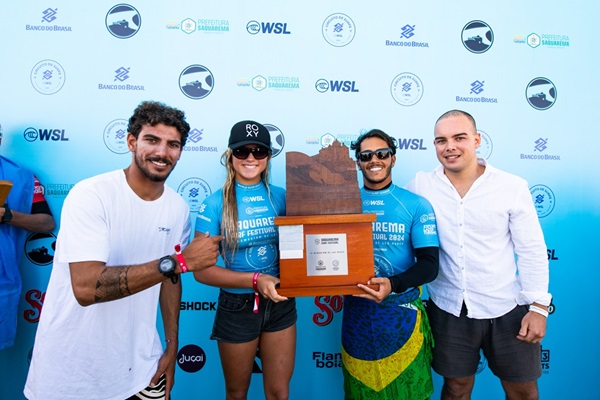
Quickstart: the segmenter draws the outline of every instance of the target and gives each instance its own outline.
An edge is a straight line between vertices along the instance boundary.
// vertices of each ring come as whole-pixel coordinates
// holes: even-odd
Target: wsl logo
[[[487,103],[499,103],[497,98],[481,96],[479,95],[484,91],[485,81],[474,80],[470,85],[469,96],[456,96],[456,101],[459,102]]]
[[[355,26],[353,20],[347,15],[339,13],[335,13],[326,18],[322,26],[322,34],[326,41],[331,45],[337,47],[343,47],[349,44],[355,38]]]
[[[540,184],[541,185],[536,185],[530,188],[530,192],[534,203],[534,206],[538,214],[538,218],[542,218],[548,216],[553,210],[555,206],[555,196],[552,190],[548,187]]]
[[[182,92],[188,97],[192,99],[202,99],[208,96],[212,92],[214,85],[214,77],[209,69],[201,65],[191,65],[183,70],[179,78],[179,85]]]
[[[202,179],[194,177],[195,178],[188,178],[179,185],[177,191],[187,203],[190,208],[190,211],[195,212],[199,211],[201,205],[205,198],[212,194],[212,191],[209,185]]]
[[[399,138],[397,139],[398,145],[398,150],[427,150],[427,147],[424,146],[424,141],[423,139],[413,138]]]
[[[117,119],[110,122],[105,128],[103,134],[103,138],[105,145],[108,149],[114,153],[119,154],[124,154],[129,152],[128,144],[127,143],[126,138],[128,130],[128,121],[124,119]]]
[[[323,93],[328,91],[335,92],[358,93],[359,89],[356,88],[356,81],[351,81],[333,80],[329,81],[324,79],[320,79],[315,83],[315,87],[317,91]]]
[[[399,104],[403,106],[413,106],[421,100],[424,88],[420,78],[414,74],[407,72],[403,72],[394,78],[391,84],[391,94],[394,100]]]
[[[270,134],[271,140],[272,158],[276,157],[283,151],[285,144],[285,136],[279,128],[274,125],[270,124],[263,124]]]
[[[61,90],[64,85],[66,77],[63,67],[55,61],[51,60],[42,60],[35,65],[31,71],[30,78],[31,83],[35,90],[44,95],[51,95],[56,93]]]
[[[492,29],[488,24],[482,21],[476,20],[470,22],[465,25],[462,31],[462,41],[466,49],[473,53],[480,54],[489,50],[493,44],[494,36]]]
[[[133,6],[126,4],[120,4],[111,8],[108,12],[105,19],[105,24],[109,32],[114,36],[120,39],[126,39],[135,35],[141,27],[141,16],[137,10]]]
[[[478,130],[481,139],[480,144],[476,151],[477,157],[489,160],[493,150],[493,143],[490,136],[484,131]]]
[[[24,137],[27,142],[32,142],[38,139],[41,141],[66,141],[70,140],[65,136],[65,129],[42,129],[36,130],[35,128],[29,127],[24,132]]]
[[[45,266],[51,264],[53,261],[56,244],[56,236],[51,233],[34,233],[29,235],[25,244],[25,253],[29,261],[34,264],[40,266]]]
[[[284,34],[288,35],[292,33],[287,29],[287,23],[275,22],[260,22],[253,20],[247,23],[246,28],[247,32],[253,35],[260,33],[267,34]]]
[[[177,357],[177,362],[180,368],[184,371],[190,373],[194,373],[200,371],[204,366],[206,362],[206,355],[203,349],[198,346],[194,345],[186,345],[179,350]]]
[[[557,98],[557,91],[555,85],[548,79],[541,76],[530,81],[526,90],[526,95],[528,103],[534,108],[538,110],[546,110],[553,106]]]

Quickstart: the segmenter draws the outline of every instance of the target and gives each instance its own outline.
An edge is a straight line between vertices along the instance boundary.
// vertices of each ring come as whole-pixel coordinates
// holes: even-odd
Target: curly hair
[[[131,134],[137,139],[144,125],[156,126],[161,123],[165,125],[175,127],[181,135],[181,147],[185,145],[190,130],[190,126],[185,120],[185,113],[178,109],[168,106],[163,103],[155,101],[144,101],[137,106],[129,120],[128,131]]]
[[[351,150],[355,150],[355,158],[358,159],[360,151],[361,143],[366,139],[375,137],[384,140],[387,144],[390,149],[391,149],[392,155],[396,154],[397,147],[397,143],[396,139],[390,136],[382,130],[377,129],[373,129],[360,135],[356,140],[352,142],[350,146]]]

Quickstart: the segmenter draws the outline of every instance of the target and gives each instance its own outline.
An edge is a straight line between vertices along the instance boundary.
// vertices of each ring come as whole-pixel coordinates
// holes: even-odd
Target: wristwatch
[[[13,215],[10,208],[9,208],[8,204],[4,204],[3,207],[5,208],[5,212],[0,221],[0,223],[7,223],[13,220]]]
[[[163,257],[159,260],[158,267],[159,272],[165,276],[171,279],[172,283],[175,284],[178,282],[178,276],[175,272],[175,267],[176,269],[177,262],[174,258],[168,255]]]

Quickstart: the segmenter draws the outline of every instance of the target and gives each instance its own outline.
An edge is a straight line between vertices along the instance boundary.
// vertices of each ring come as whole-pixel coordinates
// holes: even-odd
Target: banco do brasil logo
[[[214,77],[211,71],[207,68],[201,65],[191,65],[183,70],[179,78],[179,85],[182,92],[188,97],[192,99],[202,99],[208,96],[212,92],[214,85]]]
[[[546,110],[553,106],[557,98],[557,91],[555,85],[549,79],[542,77],[536,77],[527,84],[526,95],[528,103],[534,108],[538,110]]]
[[[135,35],[141,27],[141,16],[137,10],[133,6],[126,4],[118,4],[110,9],[107,14],[105,20],[105,24],[109,32],[114,36],[121,39],[126,39]]]
[[[476,20],[470,22],[465,25],[462,31],[462,42],[466,49],[473,53],[479,54],[485,52],[490,49],[494,41],[494,35],[490,26],[482,21]]]

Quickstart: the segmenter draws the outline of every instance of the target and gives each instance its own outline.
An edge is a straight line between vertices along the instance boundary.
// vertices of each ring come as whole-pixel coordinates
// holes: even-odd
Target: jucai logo
[[[549,79],[542,77],[536,77],[527,84],[526,95],[528,103],[534,108],[538,110],[546,110],[553,106],[557,98],[557,91],[555,85]]]
[[[105,19],[105,24],[109,32],[114,36],[120,39],[126,39],[135,35],[141,27],[141,16],[137,10],[133,6],[126,4],[120,4],[111,8],[108,12]]]
[[[178,351],[177,362],[180,368],[184,371],[189,373],[193,373],[197,372],[203,368],[206,362],[206,355],[202,348],[198,346],[194,345],[186,345]]]
[[[490,26],[482,21],[476,20],[470,22],[465,25],[462,31],[462,40],[463,44],[468,51],[478,54],[484,53],[490,49],[494,41],[494,35]]]
[[[182,92],[188,97],[192,99],[202,99],[208,96],[212,92],[214,85],[214,77],[209,69],[201,65],[191,65],[183,70],[179,78],[179,85]]]

